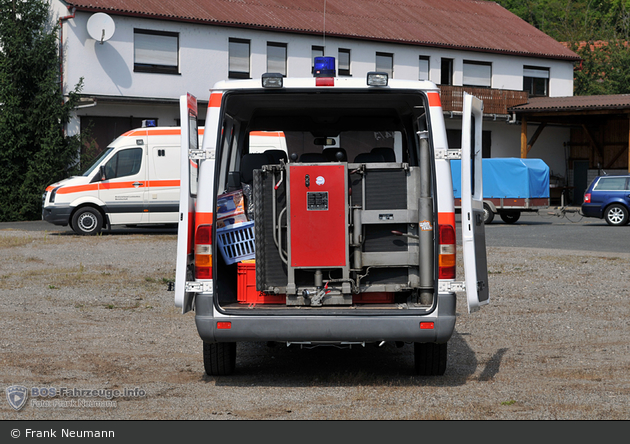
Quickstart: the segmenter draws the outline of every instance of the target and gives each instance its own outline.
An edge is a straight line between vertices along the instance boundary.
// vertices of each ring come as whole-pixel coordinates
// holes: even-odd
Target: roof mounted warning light
[[[336,77],[335,61],[335,57],[314,57],[314,64],[313,77]]]
[[[266,73],[262,75],[262,84],[263,88],[283,88],[283,75],[279,73]]]
[[[143,128],[152,127],[156,127],[157,125],[157,124],[156,120],[150,119],[152,120],[142,120],[142,126]]]
[[[384,72],[368,72],[367,77],[367,86],[388,86],[388,74]]]

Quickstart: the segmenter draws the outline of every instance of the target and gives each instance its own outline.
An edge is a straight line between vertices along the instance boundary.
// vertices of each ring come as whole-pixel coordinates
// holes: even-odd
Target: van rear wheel
[[[440,376],[445,373],[447,360],[447,343],[414,343],[414,351],[415,369],[417,375],[424,376]]]
[[[72,228],[77,234],[84,235],[93,235],[97,234],[101,231],[103,224],[103,218],[101,214],[97,209],[90,207],[84,207],[77,210],[72,219]]]
[[[232,374],[235,368],[236,354],[236,343],[209,343],[203,342],[203,355],[205,372],[210,376],[223,376]]]

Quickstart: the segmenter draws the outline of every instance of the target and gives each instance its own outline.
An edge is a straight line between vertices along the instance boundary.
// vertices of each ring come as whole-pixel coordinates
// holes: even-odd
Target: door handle
[[[143,186],[143,183],[141,182],[134,182],[132,185],[137,188],[138,187]]]

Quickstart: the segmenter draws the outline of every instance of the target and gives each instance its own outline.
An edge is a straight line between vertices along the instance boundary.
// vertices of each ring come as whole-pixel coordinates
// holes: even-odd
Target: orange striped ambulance
[[[237,365],[237,343],[255,341],[307,348],[320,346],[363,347],[369,344],[413,347],[415,372],[422,375],[442,375],[446,370],[447,344],[455,328],[457,292],[465,292],[469,313],[489,303],[481,182],[481,144],[482,102],[470,95],[464,97],[463,137],[461,151],[448,148],[439,88],[434,83],[390,79],[386,73],[374,72],[361,79],[335,76],[334,69],[325,69],[326,60],[315,60],[325,66],[312,78],[295,79],[272,73],[263,75],[261,79],[221,82],[212,88],[202,146],[197,146],[197,99],[189,94],[181,97],[182,144],[181,177],[175,303],[184,313],[194,310],[197,329],[202,340],[205,370],[208,375],[230,375]],[[456,223],[450,161],[462,158],[462,223]],[[283,134],[284,147],[251,145],[252,136]],[[456,275],[458,242],[462,246],[465,275],[460,281]],[[239,221],[229,225],[221,222],[235,212],[239,212]]]

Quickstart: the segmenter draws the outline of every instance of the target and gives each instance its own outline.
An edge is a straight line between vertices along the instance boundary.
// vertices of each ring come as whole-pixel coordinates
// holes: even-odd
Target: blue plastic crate
[[[255,244],[254,221],[250,221],[245,223],[218,229],[216,229],[218,245],[224,260],[228,264],[233,264],[241,261],[255,258]]]

